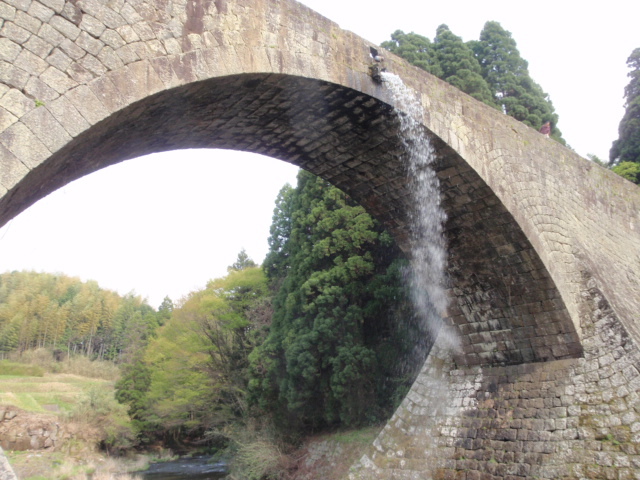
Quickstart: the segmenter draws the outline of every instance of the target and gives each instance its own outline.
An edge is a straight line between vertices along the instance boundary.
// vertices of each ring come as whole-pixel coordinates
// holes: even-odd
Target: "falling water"
[[[439,346],[447,350],[458,349],[458,340],[451,331],[442,329],[443,325],[442,318],[446,311],[448,302],[444,286],[445,280],[446,253],[443,232],[443,226],[446,216],[440,204],[440,193],[439,182],[433,167],[435,156],[434,150],[421,122],[423,108],[414,91],[407,87],[397,75],[384,72],[381,77],[393,94],[400,125],[400,138],[405,150],[405,159],[410,183],[409,187],[413,209],[410,213],[411,233],[411,260],[410,283],[414,306],[421,317],[432,339],[438,338]]]
[[[399,125],[399,134],[408,178],[410,238],[411,242],[409,281],[419,328],[425,338],[418,338],[418,346],[411,354],[424,363],[411,389],[396,412],[374,442],[371,456],[365,454],[349,474],[350,479],[382,478],[388,471],[384,465],[387,458],[395,458],[412,478],[437,478],[433,474],[442,464],[440,438],[451,437],[451,433],[459,424],[460,412],[471,406],[468,400],[477,382],[457,383],[452,379],[451,371],[454,366],[451,355],[460,351],[460,342],[451,328],[445,328],[444,318],[448,305],[445,271],[446,265],[446,253],[443,229],[446,216],[440,204],[440,190],[439,181],[434,169],[435,152],[422,124],[423,108],[415,92],[404,85],[399,76],[385,72],[380,76],[392,94]],[[405,463],[410,460],[411,466]]]
[[[392,93],[399,124],[399,137],[404,148],[404,158],[409,179],[411,243],[409,279],[415,310],[419,318],[419,327],[428,339],[417,341],[421,345],[414,352],[416,358],[423,359],[428,355],[410,392],[373,444],[374,451],[371,457],[364,455],[349,475],[349,479],[382,478],[385,469],[374,460],[379,456],[398,458],[403,469],[406,455],[405,447],[412,450],[409,457],[413,461],[411,474],[427,479],[442,463],[437,439],[449,435],[457,425],[460,412],[470,406],[466,398],[472,396],[476,383],[454,385],[450,373],[452,366],[451,355],[460,350],[460,342],[451,328],[445,328],[443,319],[448,307],[445,276],[446,254],[443,227],[446,217],[440,203],[440,186],[434,168],[435,152],[421,122],[423,109],[414,91],[405,86],[398,76],[384,72],[381,78]],[[414,414],[417,421],[411,421]]]

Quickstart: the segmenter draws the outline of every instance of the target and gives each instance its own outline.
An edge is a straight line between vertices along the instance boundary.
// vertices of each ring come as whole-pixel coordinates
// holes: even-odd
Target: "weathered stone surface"
[[[51,112],[54,117],[60,120],[61,124],[65,129],[69,135],[73,137],[79,134],[91,126],[89,124],[75,107],[71,103],[66,97],[63,97],[47,105],[47,109]]]
[[[4,108],[0,108],[0,130],[4,130],[19,120],[19,119]]]
[[[436,478],[481,478],[625,476],[640,464],[640,362],[636,350],[640,335],[640,189],[388,53],[385,65],[418,93],[424,108],[422,121],[436,151],[448,251],[448,293],[451,300],[446,316],[447,327],[460,337],[460,351],[444,352],[437,344],[409,395],[358,470],[364,478],[424,478],[428,471]],[[177,148],[229,148],[260,153],[299,165],[342,188],[387,226],[403,249],[408,249],[410,236],[408,182],[390,91],[369,77],[369,44],[293,0],[194,2],[63,0],[1,0],[0,9],[0,149],[0,225],[54,189],[95,170],[143,154]]]
[[[0,480],[18,480],[5,455],[1,447],[0,448]]]
[[[93,36],[97,38],[101,36],[104,32],[106,30],[106,26],[101,22],[91,15],[85,14],[82,19],[80,26],[81,29],[86,31]]]
[[[0,146],[0,154],[2,155],[3,161],[0,165],[0,184],[3,188],[6,191],[14,187],[19,182],[22,177],[28,173],[29,169],[21,162],[9,151],[4,146]]]
[[[51,51],[53,47],[52,45],[40,38],[34,35],[30,37],[28,41],[24,45],[26,49],[30,51],[34,54],[43,59],[47,57]]]
[[[38,19],[42,22],[48,22],[55,13],[52,9],[34,0],[31,4],[27,13],[34,18]]]
[[[45,106],[41,106],[31,110],[23,119],[24,123],[39,140],[46,146],[49,151],[54,152],[61,148],[72,139],[67,132],[57,120],[56,120]]]
[[[0,105],[17,117],[20,117],[29,111],[34,108],[34,101],[28,98],[16,89],[10,89],[0,100]]]
[[[21,44],[25,42],[31,35],[27,30],[17,25],[13,22],[5,22],[1,30],[0,29],[0,34],[2,37],[10,39],[16,43]]]
[[[21,50],[20,46],[9,39],[5,37],[0,39],[0,59],[9,62],[13,62],[18,55],[20,54]]]
[[[49,21],[49,25],[50,25],[64,36],[73,41],[76,40],[80,33],[80,29],[71,22],[61,16],[55,16]]]
[[[28,50],[24,49],[13,62],[15,66],[21,69],[31,75],[36,77],[43,73],[48,67],[48,63],[41,58],[35,55]]]
[[[580,358],[514,366],[458,368],[444,352],[433,351],[412,390],[367,454],[352,470],[351,479],[391,478],[393,466],[403,462],[422,478],[457,478],[462,473],[468,478],[481,478],[489,472],[493,478],[545,478],[549,479],[606,478],[637,478],[638,452],[637,421],[640,404],[637,387],[629,384],[638,377],[637,367],[640,363],[640,349],[624,330],[593,279],[585,279],[583,295],[590,305],[592,311],[583,317],[584,356]],[[618,375],[619,381],[609,381]]]
[[[49,66],[39,77],[45,84],[60,94],[63,94],[76,85],[76,81],[68,75],[53,66]]]
[[[24,123],[16,122],[3,132],[0,136],[0,143],[4,146],[21,162],[29,169],[33,169],[47,159],[51,153],[29,129]]]

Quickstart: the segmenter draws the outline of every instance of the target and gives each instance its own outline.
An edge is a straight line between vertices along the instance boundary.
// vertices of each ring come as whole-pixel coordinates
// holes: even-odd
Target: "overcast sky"
[[[190,291],[204,286],[209,279],[224,275],[243,246],[254,260],[261,263],[267,251],[268,232],[276,194],[286,182],[295,184],[296,167],[272,159],[235,152],[211,150],[174,152],[133,160],[97,172],[64,187],[36,204],[0,230],[0,271],[26,269],[67,274],[97,281],[102,286],[124,294],[133,291],[146,298],[156,308],[167,294],[175,301]],[[549,95],[560,118],[558,126],[569,144],[583,157],[592,152],[605,161],[624,111],[623,91],[628,82],[626,60],[634,48],[640,47],[640,2],[630,0],[586,3],[575,1],[538,2],[488,1],[459,1],[419,2],[415,0],[374,1],[354,0],[306,0],[301,2],[376,45],[388,39],[394,30],[412,31],[433,39],[437,27],[443,23],[464,40],[477,39],[485,21],[496,20],[513,35],[534,79]]]

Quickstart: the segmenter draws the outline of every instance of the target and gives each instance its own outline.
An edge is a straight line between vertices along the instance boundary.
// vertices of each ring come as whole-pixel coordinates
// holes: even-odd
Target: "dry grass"
[[[24,410],[39,413],[50,412],[53,404],[62,412],[69,412],[86,393],[92,389],[102,389],[112,391],[114,382],[89,378],[84,378],[77,375],[63,374],[46,374],[42,377],[26,377],[0,376],[0,404],[13,405]]]
[[[45,372],[54,373],[70,374],[97,379],[114,381],[119,378],[120,372],[117,366],[112,362],[107,361],[93,360],[81,355],[65,357],[60,361],[56,361],[52,352],[47,349],[41,348],[39,349],[26,351],[21,354],[16,354],[11,356],[12,360],[42,368]]]
[[[236,465],[236,468],[242,472],[242,478],[253,479],[271,478],[276,479],[281,479],[286,477],[287,468],[289,463],[289,459],[281,450],[278,445],[269,439],[256,439],[239,444],[236,455],[233,460]]]
[[[0,376],[0,405],[11,405],[32,414],[41,414],[56,415],[58,422],[62,425],[66,436],[64,441],[57,447],[70,457],[77,456],[84,459],[94,454],[96,446],[100,443],[104,444],[110,452],[125,450],[131,446],[135,437],[125,406],[118,403],[114,397],[114,381],[83,377],[77,374],[65,373],[47,373],[42,377],[32,377]],[[59,478],[83,478],[84,472],[75,462]],[[38,456],[31,456],[28,463],[37,464]],[[59,465],[67,465],[66,458]]]
[[[244,429],[230,433],[237,448],[232,458],[230,480],[254,480],[265,478],[281,480],[341,480],[347,477],[351,466],[357,461],[373,442],[382,428],[382,425],[322,434],[306,439],[303,445],[296,449],[281,444],[265,425],[249,425]]]
[[[149,462],[147,457],[139,456],[130,459],[109,457],[95,453],[88,454],[76,457],[53,452],[7,452],[10,462],[19,478],[24,480],[138,480],[142,477],[129,473],[147,468]]]
[[[40,367],[36,365],[28,365],[19,363],[11,362],[4,360],[0,362],[0,375],[34,376],[36,377],[40,377],[44,375],[44,370]]]

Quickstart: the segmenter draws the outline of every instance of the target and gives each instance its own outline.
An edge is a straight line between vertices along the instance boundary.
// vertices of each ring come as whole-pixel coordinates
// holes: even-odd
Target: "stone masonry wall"
[[[394,104],[388,91],[369,77],[369,43],[293,0],[156,1],[152,0],[1,0],[0,9],[0,225],[55,188],[92,171],[138,155],[172,148],[213,147],[237,148],[264,153],[301,165],[339,185],[373,211],[392,230],[401,244],[406,237],[406,180],[397,149],[379,126],[380,104]],[[465,169],[474,171],[491,194],[486,200],[501,205],[531,245],[523,248],[493,235],[491,246],[502,259],[516,252],[526,265],[528,248],[537,256],[559,295],[541,300],[564,304],[553,308],[566,311],[580,339],[580,273],[584,267],[601,283],[603,292],[629,332],[640,339],[637,289],[640,284],[640,194],[637,187],[596,166],[523,125],[388,53],[383,66],[402,77],[417,93],[424,107],[423,124],[461,163],[444,173],[456,182],[456,198],[449,204],[461,213],[474,210],[477,198],[468,197]],[[203,116],[190,123],[196,112],[179,98],[199,85],[213,89],[239,82],[245,88],[243,98],[223,104],[234,123]],[[295,83],[310,91],[315,86],[352,97],[336,112],[326,105],[295,100]],[[282,87],[279,105],[263,101],[258,95],[260,81],[268,78],[273,81],[298,80]],[[487,292],[498,288],[477,287],[492,274],[461,290],[474,303],[486,303]],[[143,114],[151,105],[172,121],[168,130],[147,128],[152,120]],[[555,353],[554,358],[575,354],[574,346]],[[80,148],[93,142],[92,154],[80,156]],[[372,137],[367,128],[375,125],[382,136]],[[521,310],[538,300],[522,298]],[[123,141],[130,131],[140,143]],[[354,142],[341,136],[357,130]],[[228,81],[236,76],[246,77],[247,82]],[[301,109],[316,118],[304,118]],[[519,355],[507,355],[509,362]]]
[[[0,406],[0,447],[6,450],[17,450],[15,451],[49,449],[54,450],[64,441],[70,438],[69,432],[64,432],[58,418],[52,415],[28,413],[11,406]]]
[[[352,469],[349,479],[455,479],[478,480],[537,478],[542,479],[639,479],[640,473],[640,351],[613,313],[593,279],[585,279],[586,285],[583,295],[591,306],[589,314],[584,316],[584,358],[500,367],[459,367],[453,361],[450,352],[433,351],[412,389],[367,454]]]
[[[0,480],[18,480],[1,447],[0,450]]]

